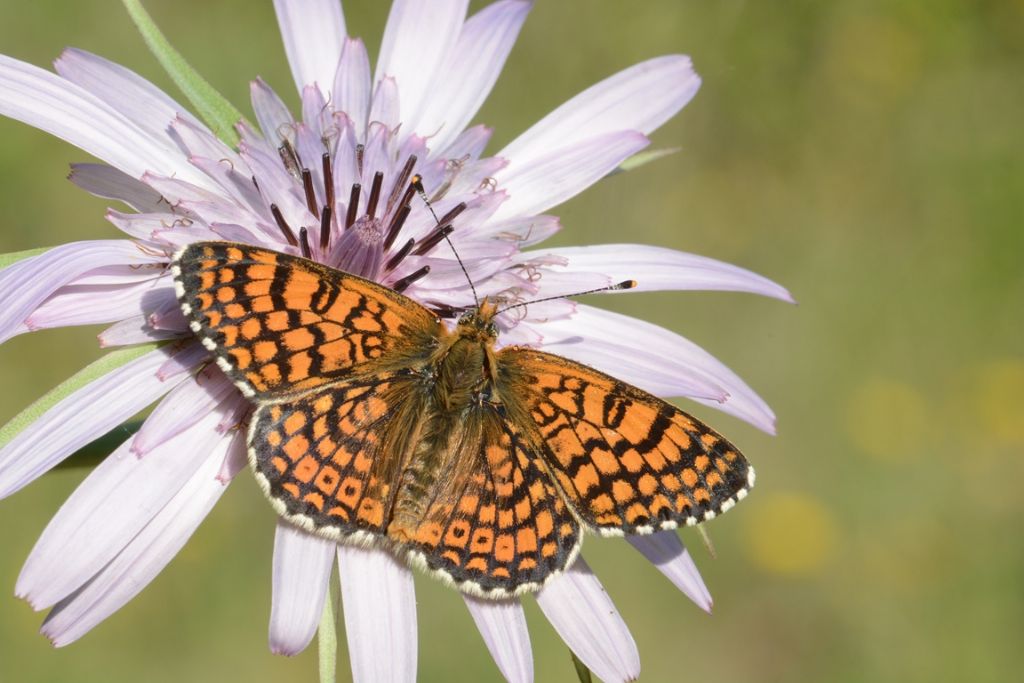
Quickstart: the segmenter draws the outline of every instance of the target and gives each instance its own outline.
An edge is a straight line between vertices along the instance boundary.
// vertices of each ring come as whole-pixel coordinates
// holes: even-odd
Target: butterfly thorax
[[[462,470],[469,470],[478,454],[468,451],[467,445],[479,441],[481,424],[473,418],[485,403],[496,407],[501,400],[495,393],[496,365],[494,347],[497,331],[493,323],[494,308],[485,302],[480,308],[463,316],[454,330],[444,337],[424,369],[426,399],[415,442],[411,447],[395,496],[389,533],[400,537],[404,528],[411,529],[422,523],[425,508],[432,502],[426,497],[429,491],[437,492],[439,482],[459,482],[465,480]],[[454,498],[457,492],[442,485],[441,490]]]

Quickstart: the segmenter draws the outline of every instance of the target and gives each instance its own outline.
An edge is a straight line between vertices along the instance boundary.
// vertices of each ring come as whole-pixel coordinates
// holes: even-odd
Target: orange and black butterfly
[[[172,268],[180,304],[194,331],[242,392],[255,404],[248,435],[249,459],[258,479],[279,515],[311,532],[328,538],[382,546],[468,593],[496,599],[533,591],[574,562],[585,529],[602,535],[643,534],[709,520],[745,496],[754,479],[753,469],[734,446],[701,422],[659,398],[574,361],[529,348],[512,346],[496,350],[495,306],[486,301],[461,317],[453,330],[425,306],[389,288],[302,258],[240,244],[208,242],[189,245],[176,256]]]

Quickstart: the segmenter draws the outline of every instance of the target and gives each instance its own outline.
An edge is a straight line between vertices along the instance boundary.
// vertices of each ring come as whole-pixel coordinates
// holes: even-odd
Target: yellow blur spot
[[[757,516],[747,515],[746,544],[756,565],[767,572],[792,577],[811,575],[821,570],[831,557],[836,546],[837,537],[836,528],[830,512],[819,500],[798,492],[768,494],[760,502]]]
[[[903,460],[921,454],[930,434],[928,408],[925,399],[918,390],[907,384],[888,379],[872,378],[857,387],[849,398],[845,419],[848,437],[859,450],[873,457],[883,460]]]
[[[975,388],[972,402],[976,418],[986,433],[995,439],[1010,445],[1024,444],[1024,361],[1014,360],[1005,360],[987,364],[979,368],[975,382]]]

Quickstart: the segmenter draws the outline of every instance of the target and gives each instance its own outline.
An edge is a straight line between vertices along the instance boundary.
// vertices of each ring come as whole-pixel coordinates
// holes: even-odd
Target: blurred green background
[[[653,136],[656,147],[680,146],[682,153],[602,183],[558,209],[566,227],[557,244],[643,241],[716,257],[766,274],[792,289],[799,307],[745,295],[717,293],[642,294],[599,301],[679,331],[713,352],[741,374],[778,411],[779,435],[774,438],[701,406],[687,406],[740,443],[759,471],[758,488],[739,509],[708,526],[719,556],[711,559],[694,532],[683,532],[716,601],[713,617],[700,612],[622,541],[590,539],[585,552],[638,640],[645,681],[1007,681],[1020,675],[1024,626],[1024,503],[1024,90],[1024,4],[1021,0],[651,1],[539,2],[479,119],[497,127],[492,152],[584,86],[638,61],[674,51],[692,55],[705,84],[694,102]],[[295,659],[273,657],[266,648],[273,516],[248,475],[242,476],[176,560],[136,599],[80,642],[56,651],[36,632],[42,617],[11,595],[19,567],[49,518],[85,474],[80,470],[51,474],[0,505],[0,678],[4,681],[313,681],[316,675],[315,647]],[[86,155],[22,124],[0,119],[0,252],[116,234],[102,217],[106,205],[66,182],[67,164]],[[146,4],[172,40],[212,82],[249,113],[247,82],[258,74],[295,101],[270,2],[151,0]],[[0,52],[45,66],[68,44],[124,63],[174,93],[116,1],[1,1]],[[497,679],[498,675],[459,597],[439,585],[418,577],[421,681]],[[100,354],[92,328],[20,336],[0,348],[0,421]],[[538,682],[574,680],[567,652],[531,601],[527,600]],[[348,30],[377,52],[388,3],[347,1]]]

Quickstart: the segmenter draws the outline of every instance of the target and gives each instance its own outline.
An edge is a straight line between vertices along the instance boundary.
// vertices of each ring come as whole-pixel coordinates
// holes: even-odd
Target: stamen
[[[446,225],[450,223],[467,208],[467,204],[465,202],[461,202],[440,218],[438,222],[441,225]]]
[[[320,219],[320,213],[317,204],[314,186],[311,173],[308,168],[303,168],[301,172],[303,185],[308,209],[316,218]]]
[[[412,250],[415,244],[415,239],[410,238],[408,242],[404,245],[399,250],[387,263],[385,267],[385,271],[390,271],[397,267]]]
[[[380,195],[383,178],[383,173],[379,171],[375,173],[372,183],[370,194],[368,200],[368,204],[366,214],[371,219],[375,217],[375,214]]]
[[[399,205],[402,206],[410,206],[413,195],[415,194],[417,190],[414,182],[410,182],[401,198]]]
[[[271,212],[279,228],[283,234],[286,240],[290,245],[294,246],[298,245],[295,235],[283,216],[279,208],[276,204],[271,204],[270,207]]]
[[[321,216],[320,235],[320,245],[321,251],[325,251],[329,245],[330,239],[330,232],[333,212],[332,205],[327,205],[323,207]]]
[[[299,239],[302,256],[308,259],[311,258],[311,251],[308,236],[308,231],[306,227],[301,227],[299,233]]]
[[[450,224],[433,231],[420,245],[415,251],[413,255],[422,255],[428,252],[438,245],[440,242],[453,232],[453,228]]]
[[[355,150],[356,163],[358,176],[362,178],[363,172],[363,164],[365,148],[363,144],[357,144]]]
[[[453,307],[446,304],[435,303],[428,306],[437,316],[444,318],[452,318],[460,315],[467,309]]]
[[[410,155],[399,174],[396,178],[386,206],[386,211],[389,212],[393,209],[398,198],[401,188],[405,187],[417,159],[417,155]],[[403,205],[409,202],[407,200],[402,202]],[[411,199],[411,193],[408,198]]]
[[[346,230],[350,229],[355,222],[358,211],[358,206],[361,188],[359,182],[352,185],[345,224]]]
[[[413,273],[393,283],[392,288],[395,291],[400,293],[406,290],[411,284],[427,275],[430,270],[430,265],[425,265]]]
[[[297,154],[289,141],[286,138],[278,149],[279,154],[286,169],[293,177],[300,178],[300,168],[301,164]]]
[[[384,250],[388,251],[393,244],[411,211],[411,207],[407,204],[401,207],[394,215],[387,229],[384,244]]]
[[[335,191],[333,177],[333,170],[329,152],[322,155],[322,171],[324,180],[325,196],[326,199],[325,204],[333,210],[335,203]]]

